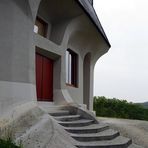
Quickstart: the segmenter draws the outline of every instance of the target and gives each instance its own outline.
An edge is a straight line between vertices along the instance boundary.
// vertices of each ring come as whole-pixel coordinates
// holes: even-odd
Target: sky
[[[148,0],[94,0],[94,6],[103,27],[110,42],[112,47],[110,49],[107,54],[101,57],[96,64],[95,68],[94,83],[94,96],[105,96],[110,98],[114,98],[125,99],[130,102],[143,102],[148,101],[148,7],[147,9],[148,4]]]

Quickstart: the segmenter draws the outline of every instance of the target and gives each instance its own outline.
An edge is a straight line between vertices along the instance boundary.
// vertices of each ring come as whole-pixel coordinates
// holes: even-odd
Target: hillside
[[[140,103],[144,108],[148,108],[148,102],[143,102],[145,103]]]
[[[94,110],[96,111],[96,115],[98,116],[107,117],[112,117],[119,118],[130,119],[147,120],[148,122],[148,109],[143,107],[143,106],[138,104],[132,103],[130,101],[130,103],[125,100],[121,100],[114,98],[112,99],[106,98],[103,96],[101,97],[94,97]]]

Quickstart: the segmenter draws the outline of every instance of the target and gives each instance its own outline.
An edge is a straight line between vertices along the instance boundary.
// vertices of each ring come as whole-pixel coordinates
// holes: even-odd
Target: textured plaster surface
[[[48,114],[46,114],[41,117],[40,121],[30,128],[25,134],[20,137],[20,139],[17,139],[18,141],[21,140],[24,147],[25,148],[63,148],[75,148],[75,146],[73,146],[74,142],[74,140],[70,137],[68,135],[62,128],[62,127],[55,122]]]
[[[104,39],[86,14],[78,4],[73,0],[66,1],[52,0],[15,0],[0,0],[0,19],[1,17],[0,29],[2,27],[0,41],[1,41],[0,48],[0,87],[2,91],[0,91],[0,116],[5,113],[14,112],[14,108],[20,105],[35,101],[37,102],[36,93],[36,83],[35,52],[37,51],[45,56],[54,60],[54,66],[53,91],[54,95],[53,99],[56,105],[70,103],[84,104],[83,98],[85,93],[86,95],[85,98],[90,110],[92,110],[93,102],[93,72],[96,61],[104,54],[108,51],[109,47]],[[67,48],[69,48],[78,54],[78,87],[71,87],[66,85],[66,74],[65,57]],[[47,38],[37,35],[33,32],[36,15],[40,17],[49,25],[47,36]],[[90,75],[85,75],[83,71],[84,67],[84,58],[87,53],[90,53],[91,57],[90,62]],[[89,81],[86,89],[83,85],[84,77]],[[89,94],[85,91],[89,91]]]
[[[123,119],[107,118],[103,118],[99,117],[98,120],[104,123],[106,123],[110,124],[111,127],[118,130],[122,135],[130,138],[134,141],[133,142],[144,147],[144,148],[148,148],[148,121],[133,120]]]
[[[74,144],[75,142],[63,128],[58,124],[56,122],[53,118],[39,108],[38,107],[34,107],[34,108],[27,111],[23,114],[5,125],[6,126],[1,127],[0,133],[1,137],[3,137],[7,136],[7,134],[11,132],[11,134],[13,138],[18,144],[21,142],[24,148],[70,148],[75,148]]]

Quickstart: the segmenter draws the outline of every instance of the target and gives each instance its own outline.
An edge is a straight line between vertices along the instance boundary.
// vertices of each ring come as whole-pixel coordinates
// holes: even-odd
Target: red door
[[[37,95],[38,101],[53,101],[53,62],[52,60],[41,55],[37,53],[36,54],[36,83]]]

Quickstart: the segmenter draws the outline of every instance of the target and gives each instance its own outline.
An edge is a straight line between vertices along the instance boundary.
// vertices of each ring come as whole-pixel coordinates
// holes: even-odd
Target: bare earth
[[[144,148],[148,148],[148,121],[132,120],[124,119],[108,118],[98,117],[99,121],[100,121],[104,123],[108,123],[110,126],[112,128],[121,132],[119,133],[124,136],[132,139],[133,141],[133,143],[143,146]]]

